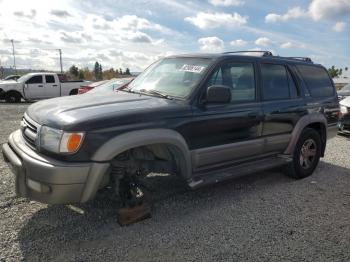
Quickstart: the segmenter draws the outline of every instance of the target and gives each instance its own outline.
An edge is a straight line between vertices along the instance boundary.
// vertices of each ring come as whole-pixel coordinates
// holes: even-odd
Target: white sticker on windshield
[[[182,66],[182,68],[180,68],[180,72],[181,71],[196,73],[200,73],[206,68],[202,66],[190,65],[185,64],[185,65]]]

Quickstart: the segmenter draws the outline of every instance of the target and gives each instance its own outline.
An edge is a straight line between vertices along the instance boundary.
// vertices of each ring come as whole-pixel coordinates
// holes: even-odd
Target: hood
[[[350,96],[350,91],[343,91],[339,90],[341,91],[337,91],[338,96]]]
[[[27,110],[27,115],[37,123],[64,130],[85,131],[96,129],[112,127],[117,125],[134,123],[140,121],[144,121],[143,114],[151,112],[159,111],[160,108],[166,108],[175,111],[181,101],[169,100],[161,98],[143,95],[124,92],[114,92],[116,93],[87,94],[63,97],[45,100],[32,104]]]
[[[339,102],[339,104],[347,107],[350,107],[350,96],[347,97]]]
[[[1,80],[0,83],[0,87],[3,87],[1,88],[6,87],[17,86],[19,83],[13,80],[4,80],[6,81]]]

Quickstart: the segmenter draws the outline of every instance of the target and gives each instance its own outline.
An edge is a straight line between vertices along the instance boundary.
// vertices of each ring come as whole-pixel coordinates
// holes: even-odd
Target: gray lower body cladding
[[[20,131],[19,130],[12,133],[9,138],[9,142],[2,146],[2,150],[5,161],[8,163],[14,176],[16,192],[18,196],[29,198],[40,202],[52,204],[61,204],[85,202],[93,198],[105,174],[109,167],[109,163],[69,163],[57,161],[46,157],[37,153],[26,145]]]

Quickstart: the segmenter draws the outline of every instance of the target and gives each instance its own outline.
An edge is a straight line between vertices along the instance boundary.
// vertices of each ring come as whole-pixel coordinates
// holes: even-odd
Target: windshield
[[[120,79],[114,79],[107,82],[103,84],[96,87],[87,93],[94,93],[108,91],[113,91],[120,88],[121,87],[132,81],[133,78],[124,78]]]
[[[341,90],[342,91],[350,91],[350,84],[348,84],[344,86]]]
[[[190,94],[192,90],[198,83],[205,71],[212,61],[211,59],[199,58],[166,58],[157,62],[151,66],[134,80],[129,86],[129,90],[136,92],[149,92],[156,91],[162,94],[174,97],[185,98]]]
[[[27,74],[17,79],[17,82],[21,82],[20,83],[24,82],[28,79],[28,75]]]

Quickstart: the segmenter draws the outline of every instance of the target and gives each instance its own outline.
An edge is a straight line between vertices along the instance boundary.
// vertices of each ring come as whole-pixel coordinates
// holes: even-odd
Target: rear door
[[[54,75],[52,74],[46,74],[45,77],[45,94],[46,98],[57,97],[60,95],[60,90],[59,83],[56,82],[56,79]]]
[[[230,103],[226,104],[204,104],[194,109],[194,119],[191,125],[191,132],[189,140],[190,147],[192,149],[192,158],[195,171],[215,165],[222,165],[235,162],[239,162],[245,159],[255,157],[262,153],[261,127],[262,125],[262,109],[258,99],[258,94],[256,86],[256,65],[254,62],[234,61],[229,60],[221,63],[212,73],[206,85],[206,90],[209,86],[216,85],[224,85],[230,88],[232,97]]]
[[[306,112],[306,106],[304,100],[302,99],[301,92],[291,68],[285,63],[272,62],[270,63],[260,63],[260,73],[261,97],[264,114],[264,118],[262,135],[265,140],[264,151],[266,153],[282,153],[288,144],[294,127],[297,122]]]
[[[37,75],[33,76],[26,81],[25,84],[24,90],[26,98],[31,99],[42,99],[46,97],[43,79],[43,76],[41,75]]]

